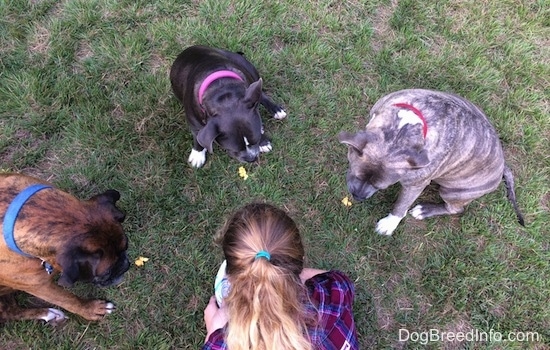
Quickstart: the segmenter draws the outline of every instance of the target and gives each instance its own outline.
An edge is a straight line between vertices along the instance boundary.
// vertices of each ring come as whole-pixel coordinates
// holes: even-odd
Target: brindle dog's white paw
[[[417,205],[409,211],[410,215],[414,217],[415,219],[422,220],[426,218],[426,217],[424,214],[423,206],[420,204],[418,205]]]
[[[65,314],[61,311],[53,308],[48,308],[48,313],[44,316],[40,318],[48,323],[55,324],[56,324],[64,321],[66,318]]]
[[[269,141],[267,144],[263,145],[260,146],[260,152],[262,153],[266,153],[271,151],[272,149],[272,145]]]
[[[284,119],[287,115],[285,111],[281,109],[281,110],[275,113],[273,117],[275,119],[279,120]]]
[[[398,225],[402,219],[403,218],[390,214],[388,216],[378,221],[376,228],[376,232],[381,235],[391,236]]]
[[[193,148],[189,156],[188,161],[193,167],[198,168],[202,167],[206,161],[206,149],[201,150],[203,151],[198,151],[194,149]]]

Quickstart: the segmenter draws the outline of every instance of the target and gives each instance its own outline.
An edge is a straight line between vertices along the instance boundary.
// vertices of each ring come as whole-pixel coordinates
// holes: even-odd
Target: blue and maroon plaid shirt
[[[352,306],[354,298],[354,285],[346,275],[339,271],[332,270],[312,277],[305,282],[311,301],[315,304],[314,307],[319,316],[319,322],[317,327],[308,331],[310,338],[315,349],[322,350],[355,350],[359,349],[355,325],[352,310]],[[203,346],[202,350],[226,350],[227,346],[224,340],[224,329],[218,329],[211,334],[208,340]]]

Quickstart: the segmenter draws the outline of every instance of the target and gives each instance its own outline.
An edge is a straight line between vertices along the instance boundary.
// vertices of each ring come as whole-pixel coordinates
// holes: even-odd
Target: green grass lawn
[[[122,285],[101,290],[78,284],[73,291],[81,296],[99,296],[115,301],[118,311],[99,323],[90,323],[73,314],[64,326],[55,328],[37,321],[0,324],[0,349],[198,349],[204,339],[203,314],[222,255],[211,239],[228,215],[243,204],[255,200],[271,202],[286,209],[299,224],[306,243],[308,266],[345,271],[356,282],[355,316],[362,349],[549,349],[550,339],[550,5],[544,0],[521,1],[449,0],[426,2],[407,0],[338,1],[158,0],[48,0],[32,1],[0,0],[0,170],[35,174],[84,199],[111,187],[122,192],[120,207],[126,210],[131,260],[143,256],[151,259],[142,267],[132,266]],[[436,89],[460,94],[484,109],[502,138],[507,161],[515,174],[517,198],[526,218],[526,228],[519,226],[503,187],[473,202],[462,217],[445,217],[419,221],[407,216],[391,238],[375,234],[375,223],[389,212],[399,189],[397,185],[349,208],[340,203],[346,192],[347,149],[336,140],[339,131],[356,131],[366,126],[368,111],[377,99],[394,90],[413,87]],[[217,148],[204,167],[197,170],[186,164],[192,143],[181,106],[172,94],[167,72],[178,53],[193,43],[245,52],[263,76],[265,89],[286,108],[288,119],[273,120],[261,109],[274,149],[255,164],[244,164],[250,178],[243,180],[238,175],[239,163]],[[538,342],[441,342],[399,341],[400,328],[416,333],[436,329],[442,332],[496,331],[506,336],[512,332],[538,332]],[[427,191],[422,198],[437,198],[434,191]],[[22,295],[21,303],[35,302]]]

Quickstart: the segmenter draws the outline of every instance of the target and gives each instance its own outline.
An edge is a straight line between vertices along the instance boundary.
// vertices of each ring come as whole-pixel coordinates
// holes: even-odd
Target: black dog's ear
[[[254,108],[260,100],[262,92],[262,78],[259,79],[259,80],[253,83],[246,89],[244,101],[243,101],[248,108]]]
[[[377,136],[370,132],[362,131],[354,134],[347,132],[341,132],[338,136],[340,143],[345,144],[353,148],[359,152],[363,152],[362,151],[367,143],[373,143],[377,141]]]
[[[199,131],[196,138],[198,143],[203,147],[207,149],[209,153],[213,153],[213,144],[214,140],[218,137],[220,133],[219,134],[217,123],[215,119],[210,119],[207,123],[204,128]]]
[[[90,199],[91,201],[95,201],[98,205],[107,206],[109,207],[116,221],[122,223],[125,219],[125,213],[118,209],[115,204],[120,198],[120,194],[117,190],[109,189],[103,193],[95,196]]]

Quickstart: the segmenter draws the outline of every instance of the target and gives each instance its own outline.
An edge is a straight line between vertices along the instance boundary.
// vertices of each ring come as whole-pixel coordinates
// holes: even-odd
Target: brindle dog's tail
[[[519,209],[516,199],[514,188],[514,180],[512,172],[510,168],[506,164],[504,168],[503,178],[506,186],[507,192],[507,197],[512,204],[517,216],[519,223],[523,226],[525,226],[523,216]]]

